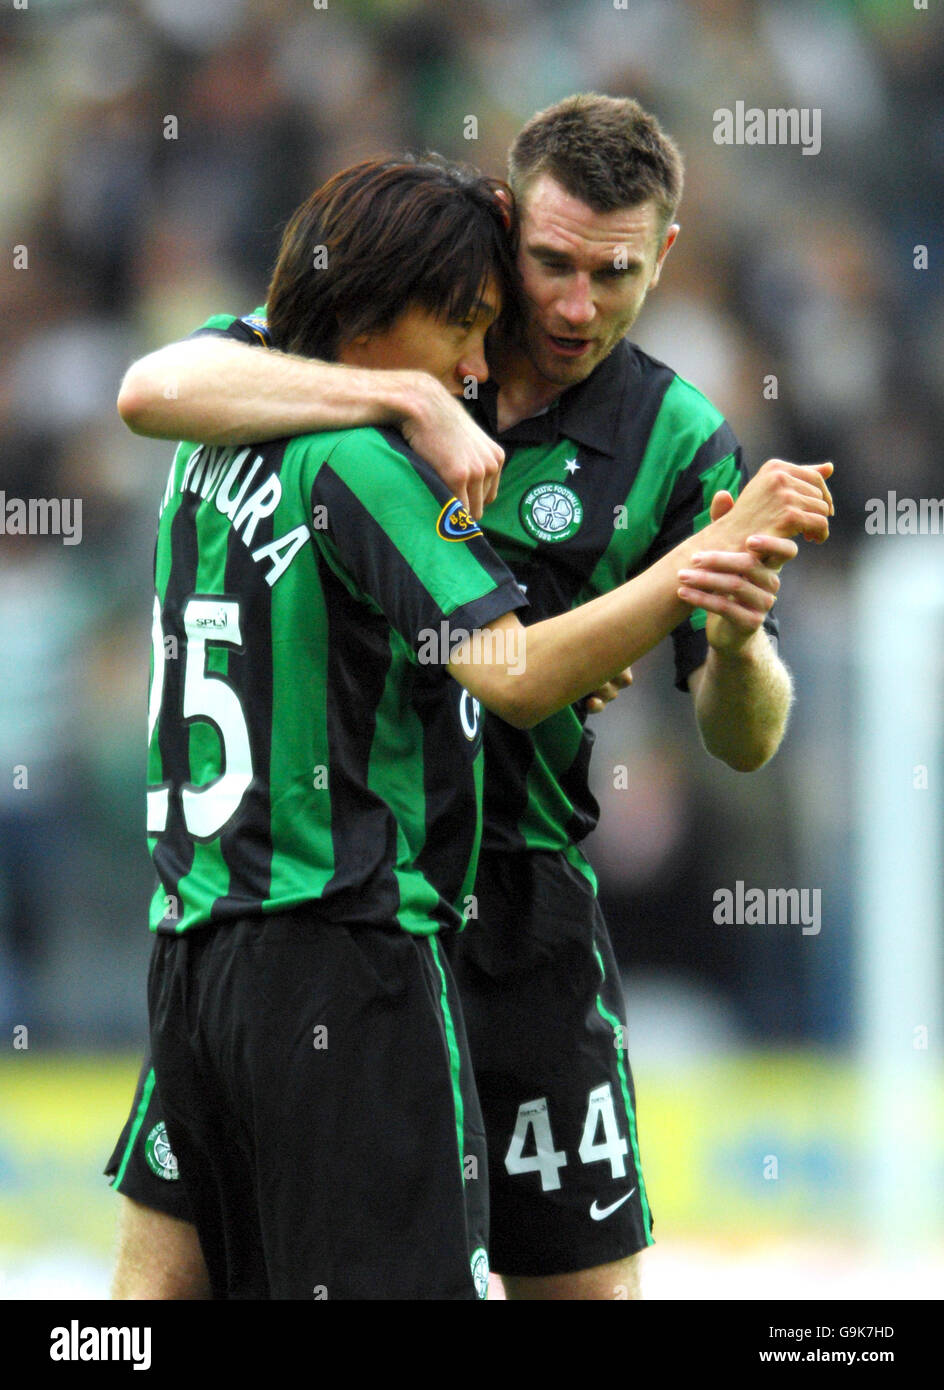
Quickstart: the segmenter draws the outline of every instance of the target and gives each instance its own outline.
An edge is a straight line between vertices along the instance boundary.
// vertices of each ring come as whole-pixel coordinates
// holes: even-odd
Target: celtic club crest
[[[583,520],[583,508],[581,500],[571,488],[557,482],[543,482],[532,487],[523,497],[520,508],[521,522],[530,535],[537,539],[552,543],[567,540],[577,532]]]

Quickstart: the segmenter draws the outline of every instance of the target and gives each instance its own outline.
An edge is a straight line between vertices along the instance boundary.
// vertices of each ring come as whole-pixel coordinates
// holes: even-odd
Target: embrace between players
[[[733,433],[701,393],[625,340],[674,240],[683,169],[675,146],[633,100],[575,96],[531,119],[510,150],[510,188],[437,160],[369,160],[332,178],[300,207],[286,230],[264,310],[220,319],[130,369],[118,405],[133,430],[197,442],[179,445],[162,501],[156,549],[147,823],[159,884],[150,909],[155,941],[148,986],[152,1052],[108,1170],[122,1196],[114,1295],[127,1298],[484,1298],[490,1259],[511,1298],[638,1296],[638,1252],[652,1242],[618,972],[581,841],[596,823],[585,718],[629,681],[624,669],[668,634],[707,749],[738,769],[759,768],[779,747],[792,688],[767,634],[781,566],[798,553],[792,536],[828,537],[830,467],[768,462],[748,484]],[[429,633],[444,637],[430,662]]]

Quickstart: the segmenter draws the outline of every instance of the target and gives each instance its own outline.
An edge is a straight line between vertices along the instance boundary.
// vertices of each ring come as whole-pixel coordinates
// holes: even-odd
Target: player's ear
[[[375,334],[370,332],[364,332],[351,337],[340,335],[334,355],[334,361],[349,366],[368,366],[372,365],[370,348]]]
[[[495,190],[494,197],[500,208],[506,231],[510,231],[513,225],[514,215],[513,197],[509,188],[500,187]]]
[[[675,242],[680,231],[680,224],[672,223],[666,230],[657,257],[654,273],[649,288],[655,287],[659,280],[663,263],[669,251]]]

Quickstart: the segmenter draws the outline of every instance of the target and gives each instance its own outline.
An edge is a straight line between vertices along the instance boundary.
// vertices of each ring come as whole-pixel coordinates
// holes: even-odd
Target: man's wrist
[[[376,373],[386,379],[383,384],[380,397],[390,411],[390,423],[402,429],[406,426],[419,426],[427,422],[431,400],[439,385],[433,377],[423,371],[404,370]]]
[[[739,666],[744,667],[756,665],[764,660],[771,648],[765,629],[761,625],[756,631],[748,636],[745,641],[738,645],[725,647],[716,647],[709,642],[708,660],[718,667],[733,668]]]

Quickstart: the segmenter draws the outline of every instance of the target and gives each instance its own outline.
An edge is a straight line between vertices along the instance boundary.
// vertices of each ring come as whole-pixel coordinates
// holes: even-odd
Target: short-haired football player
[[[761,628],[777,579],[758,559],[781,563],[789,556],[783,549],[744,548],[744,531],[724,556],[707,533],[705,557],[692,561],[692,537],[710,518],[717,529],[743,478],[737,443],[717,412],[688,384],[623,340],[678,233],[672,217],[680,190],[680,165],[674,147],[634,102],[574,97],[531,121],[512,151],[512,171],[523,219],[519,262],[527,299],[523,326],[489,342],[490,363],[499,383],[479,392],[479,412],[508,454],[499,498],[486,514],[485,529],[524,585],[535,617],[572,618],[570,610],[636,574],[648,606],[647,646],[673,630],[679,684],[694,689],[698,720],[708,747],[737,767],[758,766],[781,739],[790,697],[789,679]],[[584,705],[568,705],[530,734],[507,720],[487,720],[485,848],[476,885],[480,918],[450,951],[463,989],[490,1150],[494,1261],[513,1297],[604,1297],[636,1285],[635,1253],[651,1241],[651,1220],[639,1160],[632,1081],[625,1052],[619,983],[590,868],[577,847],[597,816],[586,783],[589,749]],[[191,341],[143,363],[127,377],[121,408],[143,432],[171,433],[169,416],[213,442],[337,422],[340,398],[365,384],[344,381],[342,369],[275,352],[248,352],[237,339],[272,341],[261,322],[232,320],[222,330],[236,342]],[[758,477],[788,480],[807,536],[825,537],[830,503],[821,474],[774,461]],[[412,362],[400,357],[396,374],[360,391],[358,409],[383,422]],[[677,541],[689,547],[680,579],[676,567],[670,606],[657,578]],[[167,369],[180,384],[163,418],[156,388]],[[116,1185],[131,1196],[124,1169]]]

